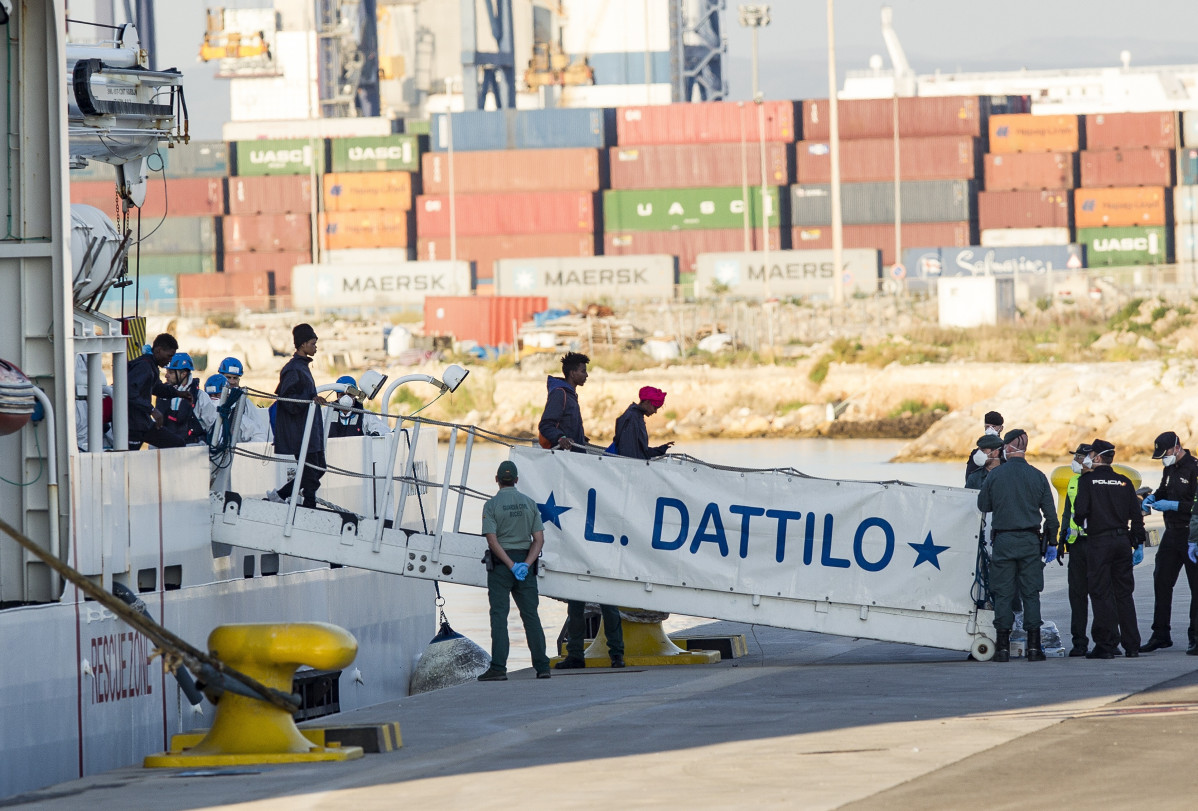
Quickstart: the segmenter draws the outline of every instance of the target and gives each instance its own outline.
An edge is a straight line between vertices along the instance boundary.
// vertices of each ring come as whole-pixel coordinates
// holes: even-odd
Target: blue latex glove
[[[1143,500],[1143,504],[1146,506],[1151,506],[1157,500],[1157,496],[1154,494],[1148,494]]]
[[[518,581],[524,581],[527,576],[529,571],[529,567],[527,563],[521,562],[513,565],[512,570],[513,574]]]
[[[1177,511],[1179,504],[1177,501],[1159,500],[1153,502],[1152,507],[1158,511],[1164,512],[1165,511]]]
[[[1189,542],[1188,547],[1187,556],[1192,563],[1198,563],[1198,542]]]
[[[1057,559],[1058,554],[1058,550],[1056,546],[1048,546],[1046,551],[1045,560],[1046,563],[1051,563]]]
[[[1142,543],[1141,545],[1136,546],[1133,552],[1133,566],[1138,565],[1143,561],[1144,555],[1144,548]]]

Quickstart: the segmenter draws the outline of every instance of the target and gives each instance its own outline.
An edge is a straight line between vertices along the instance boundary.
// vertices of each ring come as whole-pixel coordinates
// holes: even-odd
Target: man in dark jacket
[[[143,354],[127,363],[129,450],[138,450],[144,441],[158,448],[182,447],[185,442],[163,429],[163,415],[153,408],[153,397],[182,397],[190,399],[190,394],[179,392],[159,379],[159,368],[167,366],[178,350],[178,343],[172,335],[163,332],[155,338],[149,353]]]
[[[614,445],[616,454],[625,457],[647,460],[665,455],[673,443],[669,442],[659,446],[649,446],[645,418],[656,413],[664,404],[666,393],[654,387],[646,386],[638,390],[639,402],[630,405],[617,420]]]
[[[545,408],[538,426],[543,447],[584,452],[588,441],[585,434],[576,389],[585,384],[588,377],[587,366],[590,357],[580,353],[570,352],[561,358],[563,378],[549,376],[547,380],[548,395]]]
[[[312,421],[302,472],[298,474],[304,507],[312,508],[316,507],[316,495],[326,464],[324,449],[324,424],[319,408],[325,402],[317,393],[316,385],[309,367],[316,352],[318,338],[313,328],[308,323],[302,323],[293,328],[293,342],[297,351],[280,372],[280,380],[275,392],[281,399],[306,401],[302,403],[278,401],[274,441],[276,454],[295,456],[298,463],[309,409],[308,402],[316,403],[318,407]],[[286,501],[290,499],[295,479],[275,491],[270,491],[266,496],[273,501]]]
[[[984,415],[984,436],[1001,438],[1003,431],[1003,417],[999,412],[991,411]],[[984,466],[985,462],[979,463],[976,459],[976,450],[967,460],[966,480],[980,468]],[[971,487],[968,483],[965,487]],[[981,448],[980,443],[977,448]]]
[[[1187,556],[1190,521],[1198,484],[1198,462],[1190,452],[1183,448],[1176,433],[1169,431],[1158,436],[1155,441],[1153,458],[1162,460],[1164,467],[1161,483],[1157,490],[1144,499],[1144,507],[1158,510],[1163,514],[1165,531],[1157,551],[1153,577],[1155,606],[1151,638],[1140,648],[1143,653],[1172,646],[1171,631],[1171,610],[1174,590],[1180,571],[1184,568],[1191,595],[1190,601],[1187,654],[1198,655],[1198,579],[1198,565],[1191,562]]]

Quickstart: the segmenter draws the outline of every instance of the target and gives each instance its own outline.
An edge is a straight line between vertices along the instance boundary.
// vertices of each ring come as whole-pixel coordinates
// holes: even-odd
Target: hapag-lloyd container
[[[1069,227],[1071,223],[1072,207],[1072,192],[1067,189],[1046,191],[983,191],[978,193],[978,224],[980,229],[1005,228],[1054,227]]]
[[[989,154],[984,155],[984,186],[987,191],[1002,191],[1062,189],[1071,189],[1077,185],[1077,154],[1070,152],[1029,153]]]
[[[690,189],[620,190],[603,192],[605,231],[624,231],[699,230],[743,227],[747,208],[750,227],[761,227],[765,220],[771,228],[779,225],[779,187],[767,187],[763,211],[761,187],[750,187],[747,202],[743,197],[742,186]]]
[[[971,136],[932,136],[900,139],[900,177],[904,180],[971,179],[978,174],[977,139]],[[847,183],[894,180],[894,140],[888,139],[847,140],[842,142],[840,155],[841,181]],[[801,184],[830,183],[831,165],[829,143],[822,141],[801,141],[796,144],[796,181]]]
[[[1081,146],[1079,121],[1077,115],[1051,115],[1011,114],[991,116],[989,122],[989,151],[993,154],[1025,152],[1077,152]]]
[[[740,186],[746,179],[750,186],[761,186],[761,146],[755,141],[750,143],[645,145],[612,147],[609,152],[610,187],[616,190]],[[767,185],[789,185],[792,176],[789,145],[767,141],[765,148]]]
[[[601,151],[589,148],[557,149],[455,152],[453,156],[453,182],[455,194],[557,191],[598,191],[602,185]],[[449,194],[450,156],[446,153],[425,153],[422,159],[422,181],[424,194]]]
[[[985,247],[1031,247],[1062,246],[1070,244],[1070,229],[1062,226],[1057,228],[1031,228],[985,229],[980,232],[980,244]]]
[[[1173,210],[1175,223],[1179,225],[1183,224],[1198,223],[1198,186],[1179,186],[1173,189]]]
[[[222,219],[223,244],[226,254],[242,251],[310,251],[312,242],[311,219],[309,215],[293,214],[271,214],[267,215],[230,215]]]
[[[901,183],[901,203],[903,223],[971,221],[975,219],[975,182],[964,180],[942,180],[938,181],[905,181]],[[846,184],[841,187],[841,203],[843,223],[847,225],[884,224],[894,222],[894,183],[875,182]],[[831,224],[830,186],[825,184],[791,186],[791,222],[798,226],[823,226]]]
[[[556,257],[586,257],[596,255],[596,236],[589,234],[547,234],[459,237],[456,241],[457,259],[475,262],[477,279],[492,279],[496,260],[511,258]],[[417,258],[423,260],[448,260],[451,255],[450,238],[421,238],[417,242]]]
[[[1171,150],[1175,145],[1177,126],[1177,112],[1154,112],[1104,113],[1086,115],[1084,119],[1086,148],[1092,150],[1115,149],[1135,149],[1149,147]]]
[[[143,218],[143,236],[139,247],[141,255],[154,254],[212,254],[218,249],[219,218],[207,217],[167,217],[157,223],[146,223]],[[136,246],[130,250],[131,255],[136,253]]]
[[[234,215],[300,213],[309,213],[312,209],[312,179],[305,175],[287,176],[241,177],[228,178],[228,212]]]
[[[410,240],[411,220],[409,211],[358,211],[324,212],[319,215],[322,247],[328,250],[337,250],[363,248],[403,248],[408,246]]]
[[[1092,187],[1173,186],[1173,150],[1164,148],[1126,148],[1120,149],[1086,150],[1080,156],[1081,186]]]
[[[164,191],[164,183],[152,179],[147,185],[146,199],[140,210],[144,234],[160,217],[167,216],[175,217],[218,216],[225,212],[225,178],[181,178],[169,180],[169,187]],[[117,209],[115,188],[112,182],[102,181],[70,183],[69,190],[71,202],[92,205],[114,218]]]
[[[300,264],[306,264],[312,261],[311,252],[305,251],[247,252],[247,251],[224,253],[222,262],[224,273],[247,273],[272,271],[276,273],[276,278],[289,278],[291,269]]]
[[[904,249],[904,263],[908,279],[921,279],[956,276],[1045,274],[1052,272],[1085,268],[1083,249],[1079,244],[1058,246],[1033,246],[997,248],[978,246],[947,246]]]
[[[694,273],[698,254],[705,253],[736,252],[745,250],[745,236],[742,228],[728,229],[658,231],[606,231],[603,238],[603,253],[607,255],[652,254],[668,254],[678,257],[679,273]],[[761,228],[750,229],[748,249],[752,251],[760,251],[764,248]],[[779,228],[768,229],[769,246],[772,251],[782,248]]]
[[[926,223],[904,223],[902,227],[902,239],[904,244],[933,244],[966,246],[973,242],[974,230],[970,222]],[[843,243],[845,248],[869,248],[881,251],[883,265],[889,267],[896,261],[894,224],[875,225],[847,225],[843,227]],[[830,227],[797,226],[792,229],[791,244],[794,249],[832,249],[832,231]]]
[[[418,138],[411,134],[399,134],[386,136],[329,138],[329,168],[332,173],[375,172],[418,172],[420,168],[420,156]]]
[[[455,195],[454,202],[457,237],[552,233],[593,233],[595,229],[595,194],[588,192],[545,192],[541,193],[522,193]],[[450,198],[446,195],[421,195],[416,199],[417,234],[422,237],[441,237],[450,235]]]
[[[427,296],[424,300],[424,329],[426,335],[452,336],[459,341],[474,341],[483,346],[495,347],[512,344],[516,337],[515,330],[521,324],[531,319],[533,314],[548,309],[548,299],[544,296],[525,296],[497,295],[492,297],[460,296]]]
[[[386,210],[406,212],[412,209],[413,198],[412,175],[405,171],[387,171],[381,172],[328,173],[323,177],[323,194],[324,210],[331,212]]]
[[[235,145],[235,173],[239,176],[296,175],[323,174],[325,166],[325,141],[319,138],[301,139],[237,141]]]
[[[616,111],[617,143],[621,146],[657,144],[732,143],[761,141],[762,135],[758,106],[751,102],[703,102],[699,103],[678,103],[666,105],[618,107]],[[788,143],[796,140],[795,101],[766,101],[761,103],[761,111],[764,115],[764,141]]]
[[[899,133],[902,138],[949,135],[979,136],[983,134],[988,108],[984,97],[968,96],[947,96],[943,97],[907,97],[897,99]],[[842,99],[838,105],[838,129],[841,140],[888,138],[893,137],[894,99]],[[802,138],[813,141],[830,139],[829,104],[827,99],[802,101]]]
[[[1156,187],[1078,189],[1074,195],[1075,223],[1076,228],[1140,226],[1162,226],[1168,224],[1167,211],[1169,198],[1164,188]]]
[[[1078,242],[1085,246],[1088,266],[1092,267],[1166,264],[1169,256],[1168,229],[1157,226],[1142,227],[1078,228]]]
[[[469,111],[452,114],[452,120],[447,122],[447,113],[433,114],[431,122],[430,148],[434,151],[447,151],[452,141],[454,151],[490,151],[518,149],[583,148],[603,148],[614,142],[614,110],[598,108],[553,108],[534,110]]]

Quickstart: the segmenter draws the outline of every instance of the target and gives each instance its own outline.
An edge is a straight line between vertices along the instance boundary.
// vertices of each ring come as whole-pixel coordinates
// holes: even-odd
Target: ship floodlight
[[[363,372],[358,383],[358,387],[364,394],[366,400],[373,400],[380,393],[388,378],[388,376],[372,369]]]
[[[468,375],[469,371],[458,365],[454,364],[446,368],[442,376],[443,383],[450,393],[454,393]]]

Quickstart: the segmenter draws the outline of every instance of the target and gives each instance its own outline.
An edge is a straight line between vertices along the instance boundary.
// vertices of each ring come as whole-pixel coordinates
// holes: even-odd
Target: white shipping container
[[[669,0],[562,0],[562,48],[569,55],[587,55],[597,53],[660,51],[670,51]]]
[[[1057,228],[1022,228],[1000,229],[985,229],[980,232],[980,242],[983,247],[1025,247],[1064,246],[1070,244],[1070,232],[1068,228],[1059,227]]]
[[[1186,147],[1198,147],[1198,111],[1186,111],[1181,114],[1182,118],[1182,145]]]
[[[316,37],[314,32],[277,32],[275,62],[284,75],[275,77],[230,79],[230,98],[231,118],[235,121],[306,119],[319,117],[318,92],[316,70]]]
[[[1175,228],[1174,252],[1176,264],[1188,264],[1198,262],[1198,222],[1180,223]]]
[[[1179,186],[1174,188],[1174,220],[1179,225],[1193,223],[1198,223],[1198,186]]]
[[[392,134],[392,123],[389,119],[376,117],[361,118],[321,118],[296,120],[227,121],[222,127],[222,138],[226,141],[246,141],[268,139],[289,139],[382,136]]]
[[[942,277],[938,282],[939,326],[968,328],[1012,322],[1014,318],[1016,307],[1014,278],[987,276],[983,277]]]
[[[836,273],[832,250],[808,250],[770,251],[767,272],[765,252],[700,253],[696,260],[694,287],[696,297],[710,297],[725,289],[732,296],[762,297],[780,295],[798,295],[831,298],[834,292],[834,283],[839,280],[846,292],[872,295],[877,292],[880,268],[880,251],[875,249],[844,249],[843,254],[843,267]]]
[[[471,293],[472,271],[470,262],[417,261],[391,264],[315,264],[297,265],[292,271],[292,301],[296,309],[341,308],[374,308],[422,302],[426,295],[441,296],[465,296]]]
[[[494,272],[496,295],[513,296],[547,296],[552,303],[584,302],[602,298],[618,300],[673,299],[676,280],[676,257],[669,255],[618,255],[587,257],[503,259],[496,260]]]

